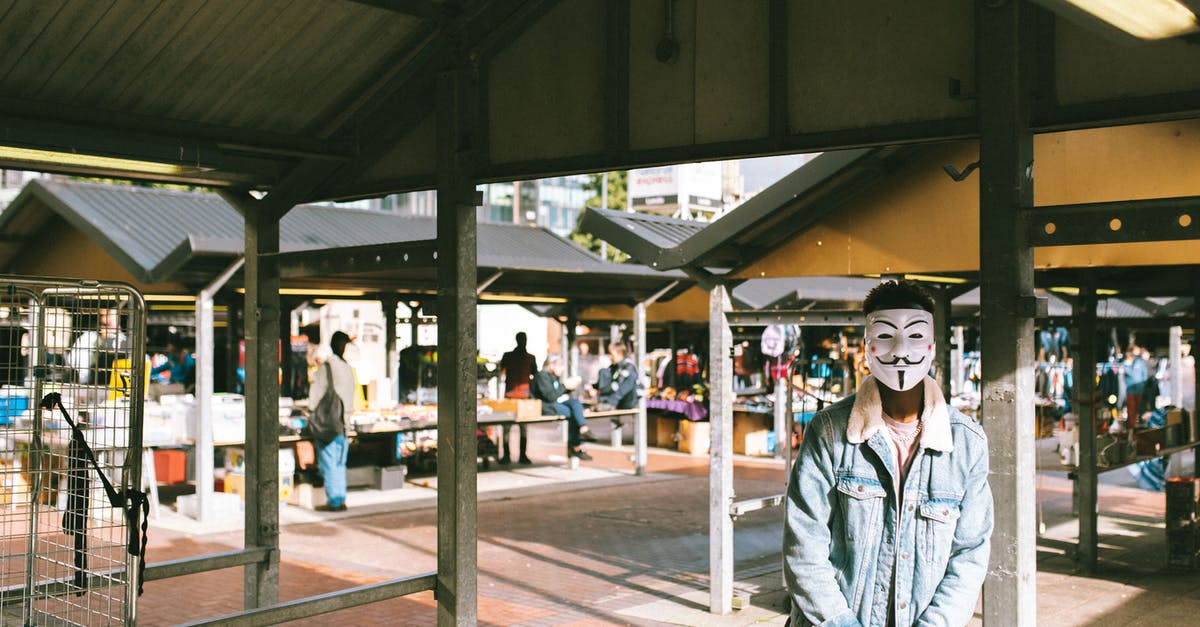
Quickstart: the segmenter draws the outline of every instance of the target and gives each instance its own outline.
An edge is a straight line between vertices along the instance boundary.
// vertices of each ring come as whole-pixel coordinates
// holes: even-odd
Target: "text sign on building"
[[[722,208],[722,171],[720,162],[711,162],[637,169],[629,171],[628,193],[632,204],[636,210],[666,215],[677,215],[688,217],[697,212],[712,213]]]

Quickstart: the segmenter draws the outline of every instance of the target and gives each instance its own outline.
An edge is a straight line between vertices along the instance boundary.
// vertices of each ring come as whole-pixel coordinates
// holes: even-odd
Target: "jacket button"
[[[908,552],[903,552],[901,556],[902,558],[906,560],[909,559],[910,555]]]
[[[859,492],[863,492],[864,491],[864,487],[861,485],[860,484],[857,488],[858,493]]]
[[[914,507],[911,503],[907,505],[907,511],[913,511]]]
[[[947,509],[945,510],[943,510],[942,513],[943,515],[947,515],[949,514],[949,510]]]
[[[899,605],[900,609],[906,609],[907,605],[906,602],[902,601],[901,601]]]

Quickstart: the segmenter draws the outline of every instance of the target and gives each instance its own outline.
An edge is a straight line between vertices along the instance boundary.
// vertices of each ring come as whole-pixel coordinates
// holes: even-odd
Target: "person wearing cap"
[[[318,464],[324,484],[326,503],[315,508],[319,511],[346,511],[348,440],[343,427],[342,433],[326,444],[314,440]],[[331,354],[326,361],[332,381],[332,388],[344,405],[343,420],[348,423],[355,407],[356,376],[353,367],[345,360],[345,353],[352,340],[345,332],[337,331],[331,336],[330,343]],[[314,406],[325,394],[328,387],[325,367],[321,367],[313,374],[309,394],[310,403]]]
[[[933,301],[923,287],[908,281],[887,281],[866,295],[864,342],[870,372],[853,395],[817,413],[808,427],[789,479],[783,546],[784,571],[792,607],[790,621],[793,626],[965,625],[971,619],[987,569],[993,523],[993,503],[988,481],[988,442],[981,425],[947,404],[938,385],[928,375],[934,355]]]

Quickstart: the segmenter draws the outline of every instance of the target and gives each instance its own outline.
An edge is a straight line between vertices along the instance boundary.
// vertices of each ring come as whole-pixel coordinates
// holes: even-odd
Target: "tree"
[[[607,208],[617,210],[624,210],[627,205],[627,171],[614,171],[612,172],[591,174],[583,188],[593,194],[585,203],[585,207],[600,207],[602,199],[602,177],[607,176],[608,180],[607,199]],[[628,256],[611,245],[605,246],[602,241],[588,233],[582,232],[577,221],[575,228],[570,235],[571,239],[581,246],[599,255],[603,253],[607,260],[618,263],[627,260]]]

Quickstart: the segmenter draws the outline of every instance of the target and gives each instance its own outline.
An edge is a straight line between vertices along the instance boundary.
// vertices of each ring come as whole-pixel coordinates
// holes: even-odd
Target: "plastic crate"
[[[30,400],[29,396],[11,395],[10,396],[0,397],[0,425],[12,425],[17,417],[25,413],[30,407]]]

